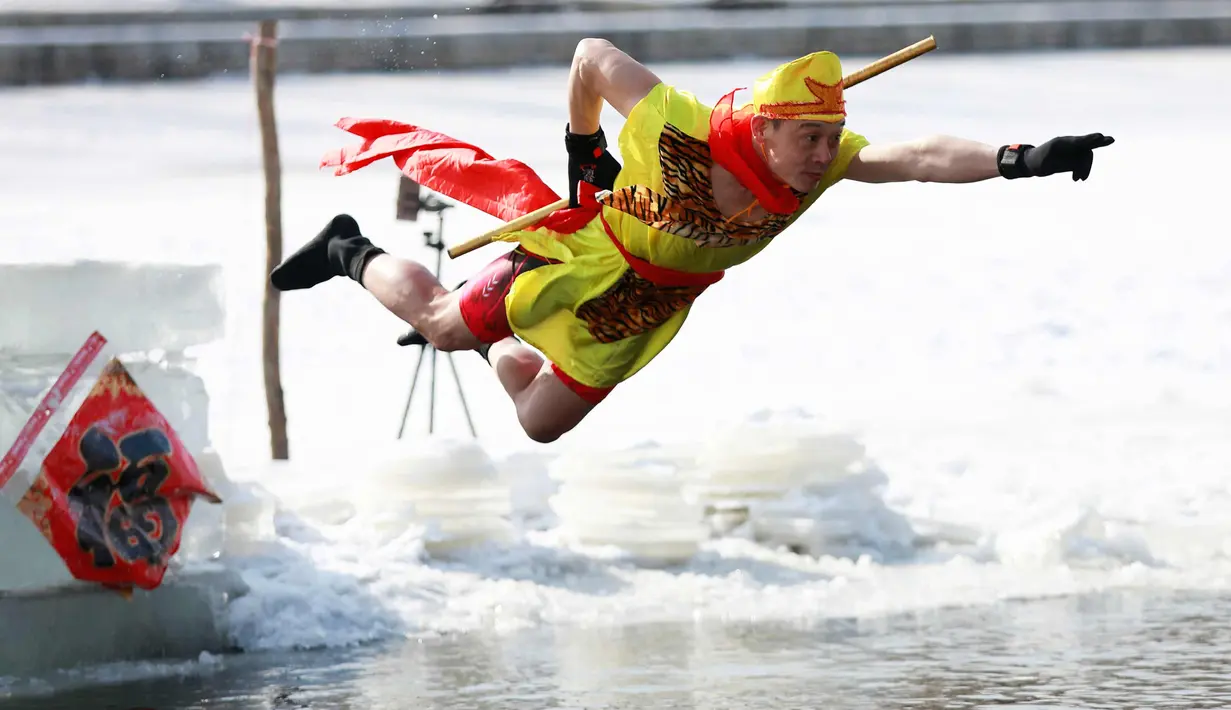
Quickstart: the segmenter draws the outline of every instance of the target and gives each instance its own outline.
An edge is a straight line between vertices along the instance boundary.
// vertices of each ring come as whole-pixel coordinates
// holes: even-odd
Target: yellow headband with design
[[[781,65],[758,79],[753,86],[753,108],[755,112],[768,118],[821,121],[835,123],[844,119],[846,115],[843,93],[841,64],[836,54],[822,50]]]

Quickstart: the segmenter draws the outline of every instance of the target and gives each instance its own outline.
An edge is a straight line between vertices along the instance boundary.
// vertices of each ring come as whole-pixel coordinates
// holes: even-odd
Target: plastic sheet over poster
[[[91,335],[44,397],[0,463],[0,490],[40,531],[76,579],[123,590],[158,588],[178,547],[193,502],[198,496],[215,503],[221,502],[202,477],[193,458],[169,423],[138,385],[118,357],[102,358],[107,340],[97,332]]]

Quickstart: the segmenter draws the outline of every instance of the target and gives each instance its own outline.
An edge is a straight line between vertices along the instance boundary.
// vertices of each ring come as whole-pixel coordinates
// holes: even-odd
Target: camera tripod
[[[439,280],[442,266],[444,243],[442,238],[443,230],[443,212],[453,206],[430,195],[423,196],[418,194],[418,185],[404,178],[399,201],[398,219],[415,220],[418,210],[437,213],[437,227],[435,231],[427,230],[423,232],[426,246],[436,250],[435,277]],[[418,345],[421,350],[412,376],[411,383],[398,432],[397,438],[402,439],[425,357],[430,350],[431,359],[428,434],[434,433],[436,395],[437,349],[419,333],[413,329],[398,339],[399,345],[406,346]],[[444,352],[445,357],[450,367],[464,414],[472,436],[477,436],[460,377],[450,352]]]

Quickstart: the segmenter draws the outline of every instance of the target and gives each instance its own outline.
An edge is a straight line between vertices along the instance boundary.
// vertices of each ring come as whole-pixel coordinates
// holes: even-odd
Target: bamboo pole
[[[564,209],[569,206],[569,198],[562,198],[556,202],[545,206],[524,215],[471,239],[448,250],[449,258],[455,258],[487,244],[491,242],[499,235],[527,228],[546,218],[558,210]]]
[[[878,60],[845,77],[842,82],[844,90],[849,88],[935,49],[937,45],[933,35],[913,44]]]

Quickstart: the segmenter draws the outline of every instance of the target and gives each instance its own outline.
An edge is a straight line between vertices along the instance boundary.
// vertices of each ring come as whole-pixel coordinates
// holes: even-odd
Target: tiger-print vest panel
[[[588,331],[598,342],[609,343],[650,331],[657,327],[688,306],[705,290],[706,286],[657,286],[629,268],[621,278],[601,295],[586,302],[576,310],[576,316],[587,324]]]
[[[771,213],[757,225],[730,222],[719,212],[713,193],[711,172],[713,159],[707,142],[693,137],[668,124],[664,126],[659,143],[660,166],[667,205],[658,212],[672,216],[661,227],[654,226],[661,231],[692,240],[699,247],[717,248],[753,244],[771,239],[784,230],[792,219],[792,215]],[[802,200],[806,194],[792,191]]]
[[[700,248],[717,248],[751,244],[773,238],[787,226],[792,215],[771,214],[758,225],[729,223],[716,207],[711,182],[712,156],[707,142],[693,137],[668,124],[664,126],[658,145],[664,190],[661,194],[643,186],[633,185],[613,191],[603,204],[631,215],[656,230],[692,241]],[[590,335],[600,342],[609,343],[644,333],[657,327],[688,306],[704,291],[704,286],[658,287],[630,269],[601,295],[581,305],[575,313],[586,324]]]

